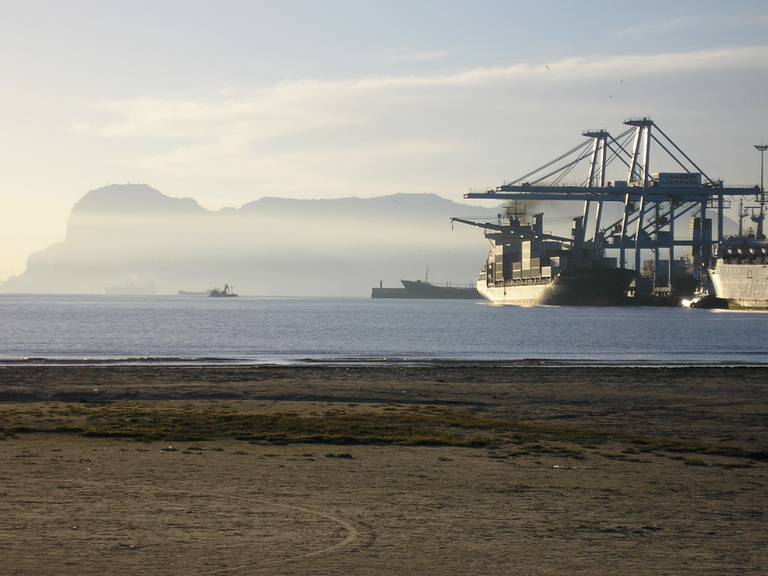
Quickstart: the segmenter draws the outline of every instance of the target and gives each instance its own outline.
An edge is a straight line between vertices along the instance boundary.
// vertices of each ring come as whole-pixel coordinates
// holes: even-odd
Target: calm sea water
[[[768,314],[659,308],[538,307],[534,308],[498,307],[475,301],[330,299],[273,299],[253,298],[66,296],[4,295],[0,297],[0,360],[5,362],[27,359],[91,360],[209,360],[259,362],[294,362],[304,360],[398,360],[465,359],[486,360],[540,359],[597,362],[768,363]]]

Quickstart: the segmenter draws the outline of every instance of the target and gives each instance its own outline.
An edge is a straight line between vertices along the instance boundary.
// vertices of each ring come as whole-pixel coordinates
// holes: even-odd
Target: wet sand
[[[556,368],[444,364],[432,366],[180,367],[0,367],[0,574],[9,574],[511,574],[765,574],[768,570],[764,550],[768,548],[768,368]]]

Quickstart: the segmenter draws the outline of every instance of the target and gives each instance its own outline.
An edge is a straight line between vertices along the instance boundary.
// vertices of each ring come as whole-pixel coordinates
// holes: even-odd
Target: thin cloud
[[[165,139],[191,138],[226,132],[228,137],[249,140],[265,140],[323,127],[355,124],[365,120],[364,109],[370,98],[400,92],[412,94],[447,89],[480,88],[526,81],[560,82],[623,78],[637,76],[733,69],[768,69],[768,45],[677,53],[599,57],[575,57],[545,64],[524,63],[507,66],[477,68],[441,75],[384,76],[336,81],[304,80],[281,83],[262,90],[230,91],[201,98],[182,96],[150,96],[92,104],[91,110],[106,119],[82,121],[73,125],[76,131],[109,137],[139,137]]]
[[[452,55],[453,51],[447,50],[430,50],[428,51],[406,52],[398,52],[388,55],[387,60],[389,62],[429,62],[443,60]]]
[[[649,21],[620,28],[616,30],[616,35],[622,37],[638,37],[653,35],[668,34],[677,31],[694,27],[703,24],[699,18],[692,16],[680,17],[667,18],[659,20]]]
[[[768,45],[665,54],[577,57],[557,61],[461,70],[447,74],[367,77],[343,80],[305,80],[285,82],[257,90],[234,89],[202,96],[162,95],[94,103],[89,110],[91,116],[73,127],[81,132],[118,141],[155,141],[152,152],[124,159],[147,179],[172,179],[183,173],[189,181],[228,178],[234,186],[292,194],[308,190],[356,195],[363,185],[367,193],[387,193],[406,185],[410,191],[434,189],[444,184],[435,181],[435,172],[447,179],[463,158],[483,156],[477,151],[493,146],[504,148],[503,138],[488,131],[497,125],[514,126],[516,140],[532,132],[526,119],[551,117],[553,105],[587,118],[590,109],[605,114],[636,114],[638,101],[647,106],[656,92],[637,88],[676,83],[685,75],[692,79],[709,78],[724,70],[764,71],[768,66]],[[635,79],[634,88],[615,99],[604,87]],[[516,125],[505,121],[516,118]]]
[[[768,24],[768,14],[762,13],[754,13],[740,12],[714,16],[710,14],[694,14],[647,21],[620,28],[615,31],[616,36],[629,40],[642,38],[657,37],[665,35],[694,32],[699,35],[705,34],[715,29],[721,33],[725,30],[731,29],[736,34],[746,29],[765,28]]]

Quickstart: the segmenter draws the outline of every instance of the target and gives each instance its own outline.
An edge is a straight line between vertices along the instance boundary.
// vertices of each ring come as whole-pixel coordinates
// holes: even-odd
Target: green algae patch
[[[752,461],[768,461],[768,453],[762,450],[710,441],[694,441],[664,434],[642,435],[557,424],[545,421],[520,420],[488,412],[480,412],[448,406],[402,404],[366,405],[339,403],[331,409],[318,403],[279,403],[270,405],[238,401],[115,401],[107,403],[63,403],[59,402],[12,404],[0,405],[0,438],[37,433],[80,435],[95,438],[117,438],[148,442],[156,441],[195,442],[230,439],[259,444],[311,443],[345,445],[453,446],[471,448],[496,448],[505,446],[516,455],[549,455],[563,458],[584,459],[593,451],[609,446],[619,446],[611,458],[632,461],[629,457],[646,454],[675,458],[677,454],[691,454],[708,458],[733,458]]]
[[[245,409],[241,410],[209,404],[203,407],[155,403],[114,402],[106,405],[87,404],[63,407],[52,422],[12,426],[8,429],[15,433],[68,433],[92,437],[123,438],[148,441],[200,441],[222,439],[234,439],[251,442],[352,444],[394,444],[398,445],[487,447],[494,443],[496,438],[486,432],[493,423],[489,419],[458,410],[386,412],[379,410],[336,409],[317,414],[304,414],[296,412],[261,412]]]

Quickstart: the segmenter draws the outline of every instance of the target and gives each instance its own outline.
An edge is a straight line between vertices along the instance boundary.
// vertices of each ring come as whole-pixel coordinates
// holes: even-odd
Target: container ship
[[[616,258],[606,258],[598,243],[580,242],[582,217],[574,218],[571,239],[543,233],[543,213],[534,214],[532,223],[524,222],[524,216],[508,208],[498,223],[481,222],[453,217],[452,221],[483,228],[492,246],[477,281],[477,293],[495,304],[528,306],[537,305],[615,305],[625,303],[630,285],[634,276],[632,271],[616,268]]]

